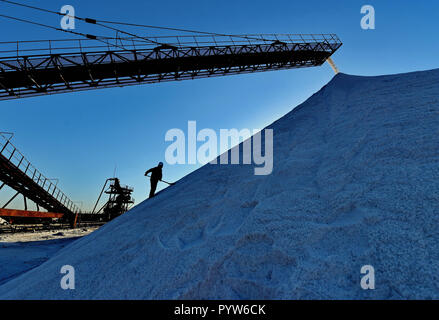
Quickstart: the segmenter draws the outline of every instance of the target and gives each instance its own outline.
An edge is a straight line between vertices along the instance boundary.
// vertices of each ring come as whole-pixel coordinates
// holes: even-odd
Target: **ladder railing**
[[[151,38],[154,42],[148,41],[148,38],[118,37],[119,38],[104,37],[100,37],[101,40],[105,40],[106,44],[98,40],[90,39],[69,39],[47,40],[14,41],[0,42],[0,59],[15,57],[60,54],[82,52],[92,52],[113,51],[154,49],[159,46],[157,43],[181,48],[196,47],[253,45],[258,44],[267,44],[278,41],[288,44],[322,43],[333,44],[341,44],[340,40],[336,34],[247,34],[243,35],[190,35],[168,36],[160,36]]]

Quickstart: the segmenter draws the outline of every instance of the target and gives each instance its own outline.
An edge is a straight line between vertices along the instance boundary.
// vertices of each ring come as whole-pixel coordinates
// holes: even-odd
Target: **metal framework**
[[[0,133],[0,182],[1,180],[0,189],[6,184],[17,192],[0,210],[0,216],[15,217],[61,218],[63,216],[73,223],[79,211],[77,207],[51,180],[47,178],[30,163],[15,147],[6,136]],[[18,194],[22,194],[24,198],[25,210],[9,210],[5,208],[15,199]],[[30,199],[39,207],[45,208],[48,212],[34,211],[27,210],[27,204],[26,199]]]
[[[259,35],[214,36],[208,35],[165,37],[155,37],[143,40],[138,38],[112,38],[112,45],[105,46],[91,39],[83,40],[54,40],[0,43],[0,100],[4,100],[24,97],[100,88],[210,77],[316,66],[322,65],[342,44],[336,34],[304,35],[283,34]]]
[[[83,212],[80,216],[81,221],[93,221],[97,220],[102,221],[109,221],[122,214],[129,210],[132,205],[133,205],[135,200],[130,196],[134,190],[133,188],[125,185],[121,185],[119,178],[110,178],[106,180],[95,205],[91,213],[85,214]],[[98,210],[96,211],[98,205],[104,193],[109,195],[108,201]]]

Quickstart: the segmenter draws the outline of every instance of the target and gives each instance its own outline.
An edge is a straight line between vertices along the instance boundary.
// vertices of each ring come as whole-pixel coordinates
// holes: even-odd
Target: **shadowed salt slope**
[[[206,299],[325,298],[439,298],[439,70],[378,77],[360,77],[340,74],[304,103],[270,126],[274,129],[274,172],[268,176],[254,176],[252,166],[227,166],[207,165],[191,174],[150,201],[144,202],[99,230],[69,245],[47,262],[0,287],[0,298],[90,299],[105,298],[159,299],[202,298]],[[60,267],[66,263],[76,268],[76,290],[65,291],[60,288]],[[376,290],[363,291],[360,286],[360,267],[367,264],[373,265],[376,273]]]

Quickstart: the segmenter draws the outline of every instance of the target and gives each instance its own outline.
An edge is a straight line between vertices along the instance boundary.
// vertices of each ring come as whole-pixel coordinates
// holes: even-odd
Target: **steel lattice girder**
[[[330,42],[326,41],[301,43],[287,43],[278,41],[270,44],[261,44],[191,47],[160,46],[153,49],[141,50],[127,50],[83,53],[65,53],[0,59],[0,100],[73,91],[167,81],[190,79],[276,70],[316,66],[322,65],[342,44],[338,41]]]
[[[69,209],[57,200],[56,201],[55,197],[45,190],[31,178],[25,174],[8,160],[7,158],[0,154],[0,180],[24,196],[50,212],[63,213],[70,217],[74,217],[75,214]]]

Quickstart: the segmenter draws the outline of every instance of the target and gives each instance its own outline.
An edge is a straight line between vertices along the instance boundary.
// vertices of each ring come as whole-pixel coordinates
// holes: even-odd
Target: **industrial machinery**
[[[105,40],[112,41],[112,45],[98,45],[94,39],[78,40],[59,40],[10,42],[0,43],[0,100],[14,99],[24,97],[129,85],[211,77],[316,66],[322,65],[342,44],[335,34],[306,35],[282,34],[257,35],[209,36],[204,35],[188,36],[157,37],[151,42],[131,37]]]
[[[66,223],[74,227],[79,213],[79,208],[61,191],[53,180],[58,179],[50,179],[45,176],[30,163],[24,156],[10,141],[13,135],[10,133],[0,133],[0,190],[7,185],[16,192],[5,204],[0,207],[0,218],[10,223],[22,223],[27,222],[50,223],[54,221]],[[7,208],[16,197],[21,194],[23,197],[24,203],[24,210],[9,209]],[[37,207],[37,211],[28,209],[28,200],[31,200]]]
[[[330,58],[343,44],[335,34],[256,34],[232,35],[101,20],[74,16],[78,20],[116,32],[115,37],[99,36],[47,25],[39,21],[35,21],[8,15],[2,10],[0,17],[71,34],[79,38],[73,39],[17,41],[0,42],[0,100],[5,100],[51,94],[140,84],[182,80],[318,66],[328,62],[337,74],[338,69]],[[74,227],[79,222],[103,222],[111,220],[127,211],[135,203],[131,196],[133,188],[121,186],[118,178],[111,178],[106,180],[92,213],[81,213],[75,204],[52,181],[41,174],[10,142],[5,136],[0,133],[0,191],[6,184],[17,193],[0,208],[0,218],[12,223],[23,222],[66,223]],[[184,32],[184,35],[147,37],[118,29],[120,25],[134,27]],[[1,2],[54,15],[63,15],[58,12],[8,0],[0,0]],[[5,208],[20,194],[24,197],[24,211]],[[108,194],[108,201],[96,212],[103,193]],[[28,210],[28,198],[37,205],[37,211]]]
[[[80,222],[91,221],[109,221],[119,216],[129,210],[134,203],[134,200],[131,196],[133,188],[126,186],[121,186],[118,178],[109,178],[105,182],[97,201],[93,209],[92,213],[84,214],[80,215]],[[108,200],[97,212],[96,209],[104,193],[108,195]]]
[[[332,60],[328,60],[343,44],[335,34],[254,34],[234,35],[192,30],[102,20],[75,15],[67,17],[116,33],[114,37],[95,35],[61,28],[45,24],[41,21],[8,15],[2,10],[0,18],[70,34],[79,38],[73,39],[17,41],[0,43],[0,100],[15,99],[24,97],[102,88],[168,81],[173,81],[297,68],[319,66],[328,61],[336,73],[338,72]],[[9,0],[0,0],[9,5],[28,9],[62,17],[66,16],[57,11]],[[161,32],[169,31],[178,32],[185,35],[177,35],[143,36],[145,29]],[[142,28],[142,33],[123,31],[120,26]]]
[[[102,224],[113,219],[127,211],[134,204],[134,200],[131,196],[133,188],[121,185],[118,178],[111,178],[106,180],[92,213],[84,213],[57,187],[58,179],[49,179],[33,166],[27,159],[11,142],[13,134],[0,132],[0,191],[7,185],[15,192],[0,208],[0,224],[10,226],[11,228],[2,226],[0,232],[6,231],[21,230],[51,229]],[[17,209],[8,208],[20,194],[23,198],[23,208]],[[104,193],[108,195],[108,200],[98,211],[96,209]],[[37,210],[30,210],[28,201],[35,204]]]

